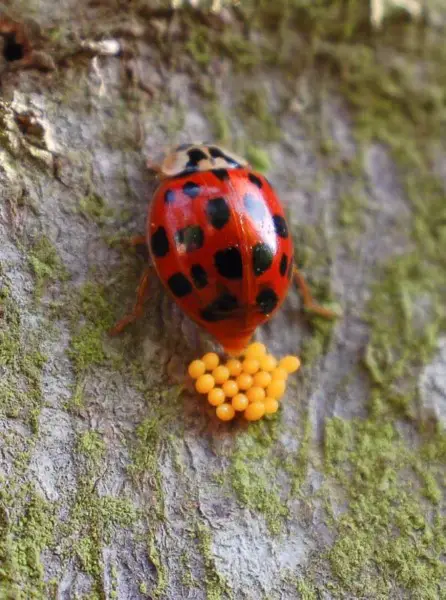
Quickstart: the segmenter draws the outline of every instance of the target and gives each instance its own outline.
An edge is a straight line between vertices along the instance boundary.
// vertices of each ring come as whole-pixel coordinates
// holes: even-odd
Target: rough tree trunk
[[[173,11],[148,0],[32,0],[4,2],[0,131],[0,599],[192,599],[446,598],[444,501],[446,441],[440,425],[446,421],[445,295],[446,267],[446,201],[444,32],[440,14],[428,13],[427,23],[411,22],[401,14],[383,23],[379,35],[370,31],[367,2],[247,1],[214,15],[205,8]],[[304,315],[295,289],[279,314],[257,334],[275,354],[300,353],[304,367],[288,391],[277,417],[254,425],[218,424],[210,408],[183,383],[186,363],[213,344],[168,301],[159,282],[153,281],[145,317],[121,336],[111,339],[106,332],[131,306],[144,259],[120,241],[144,230],[147,204],[154,187],[144,162],[171,144],[200,139],[220,141],[244,154],[272,180],[286,205],[296,245],[296,258],[320,301],[340,303],[344,316],[334,324]]]

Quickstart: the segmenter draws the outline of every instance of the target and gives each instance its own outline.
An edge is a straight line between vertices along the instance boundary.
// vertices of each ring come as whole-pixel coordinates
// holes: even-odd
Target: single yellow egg
[[[196,359],[191,362],[188,368],[188,372],[191,378],[196,379],[205,373],[206,369],[204,362],[202,360]]]
[[[265,345],[259,342],[255,342],[251,344],[250,344],[247,349],[245,353],[245,358],[250,359],[257,359],[257,360],[266,355],[266,349]]]
[[[220,360],[217,354],[213,352],[210,352],[205,354],[202,358],[203,363],[205,364],[206,370],[211,371],[213,371],[219,364]]]
[[[279,366],[280,367],[276,367],[271,373],[271,376],[273,380],[286,380],[288,377],[288,373],[284,368]]]
[[[232,380],[226,380],[228,381],[224,382],[222,388],[225,394],[228,398],[232,398],[238,393],[239,389],[238,385],[237,385],[236,381]]]
[[[249,403],[249,401],[246,395],[242,393],[238,393],[237,395],[232,398],[232,404],[233,408],[237,411],[244,411],[247,407]]]
[[[282,397],[284,393],[286,388],[286,382],[282,379],[274,379],[269,385],[267,389],[267,396],[273,398],[278,399]]]
[[[253,380],[254,385],[262,388],[266,388],[268,386],[272,379],[271,374],[265,371],[260,371],[254,375]]]
[[[259,359],[260,365],[260,369],[269,372],[273,371],[273,370],[277,365],[277,361],[275,357],[269,354]]]
[[[255,387],[251,387],[251,388],[247,390],[246,395],[250,403],[262,402],[265,398],[266,396],[264,388],[262,388],[257,386]]]
[[[207,394],[210,390],[214,388],[215,384],[214,378],[209,374],[202,374],[197,380],[195,386],[196,390],[201,394]]]
[[[236,359],[231,359],[227,362],[226,366],[228,369],[231,376],[237,377],[242,371],[242,362]]]
[[[209,391],[208,396],[208,402],[213,406],[218,406],[224,403],[226,397],[224,391],[220,388],[214,388]]]
[[[279,407],[279,403],[277,399],[268,397],[264,399],[265,414],[273,414],[277,412]]]
[[[249,404],[244,413],[245,419],[249,421],[255,421],[259,420],[264,416],[265,412],[265,407],[263,403],[259,402]]]
[[[246,373],[242,373],[237,377],[236,381],[239,389],[241,390],[245,390],[249,389],[252,385],[253,384],[253,380],[252,376]]]
[[[224,403],[217,407],[216,412],[217,417],[221,420],[224,421],[229,421],[233,419],[235,415],[235,410],[232,405],[228,403]]]
[[[255,359],[248,359],[248,358],[243,361],[242,366],[244,372],[249,374],[252,375],[256,373],[259,370],[260,366],[259,361]]]
[[[287,372],[288,373],[293,373],[297,371],[300,367],[301,363],[300,359],[296,356],[292,356],[290,355],[281,359],[278,366],[284,368]]]
[[[220,365],[214,369],[212,373],[213,376],[217,384],[221,384],[228,380],[230,375],[229,370],[226,366]]]

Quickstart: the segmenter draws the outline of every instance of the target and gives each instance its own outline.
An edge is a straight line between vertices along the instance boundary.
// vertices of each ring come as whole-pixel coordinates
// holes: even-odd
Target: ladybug
[[[263,175],[252,170],[245,160],[216,145],[204,144],[183,144],[173,149],[157,167],[148,165],[159,174],[160,181],[149,207],[146,234],[133,239],[133,244],[146,243],[156,272],[171,296],[186,314],[207,331],[220,343],[228,354],[238,355],[246,348],[257,327],[266,322],[279,308],[285,299],[294,275],[301,289],[306,307],[326,317],[335,316],[330,311],[315,304],[305,282],[293,263],[293,243],[281,203],[270,183]],[[134,311],[118,323],[112,333],[117,333],[142,314],[150,273],[149,266],[142,275]]]

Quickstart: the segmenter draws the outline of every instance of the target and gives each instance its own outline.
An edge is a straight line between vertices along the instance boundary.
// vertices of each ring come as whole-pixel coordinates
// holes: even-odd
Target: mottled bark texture
[[[0,139],[0,599],[222,599],[411,598],[431,600],[446,597],[444,503],[446,440],[438,420],[445,419],[445,367],[446,195],[444,31],[441,17],[415,23],[400,15],[382,23],[379,35],[371,32],[364,2],[247,1],[214,15],[204,8],[173,11],[161,2],[104,0],[16,0],[3,3]],[[344,315],[335,324],[305,315],[295,289],[278,315],[257,334],[274,354],[300,353],[304,369],[289,387],[278,417],[254,425],[217,423],[210,407],[183,382],[186,364],[213,343],[177,310],[154,279],[145,316],[122,335],[111,339],[107,330],[132,307],[137,281],[147,259],[124,244],[125,237],[144,233],[147,205],[155,184],[144,164],[172,143],[212,139],[227,144],[266,173],[285,203],[296,246],[296,258],[319,301],[339,303]],[[11,20],[25,27],[8,29]]]

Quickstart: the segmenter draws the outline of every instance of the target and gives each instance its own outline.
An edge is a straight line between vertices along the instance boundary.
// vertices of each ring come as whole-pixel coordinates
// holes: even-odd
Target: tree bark
[[[354,62],[360,39],[319,47],[307,65],[302,57],[309,41],[288,22],[282,49],[270,29],[259,33],[277,45],[275,66],[261,64],[241,72],[235,56],[250,58],[243,44],[256,44],[255,32],[245,35],[251,4],[216,14],[203,10],[172,10],[161,3],[34,0],[7,4],[0,29],[4,41],[0,132],[0,599],[183,599],[444,598],[445,575],[442,560],[445,439],[427,411],[440,418],[445,396],[428,388],[444,367],[444,351],[434,358],[437,338],[444,333],[444,223],[428,221],[427,213],[440,215],[444,190],[444,155],[437,146],[438,167],[406,169],[396,162],[393,141],[409,148],[403,134],[386,145],[381,120],[368,138],[357,136],[362,110],[355,91],[391,105],[410,133],[408,113],[429,123],[430,111],[403,87],[374,90],[367,77],[356,85]],[[148,202],[156,185],[145,164],[171,145],[202,139],[224,141],[264,170],[285,204],[296,245],[296,257],[318,301],[339,304],[343,316],[332,324],[304,313],[297,290],[293,289],[280,313],[257,333],[274,355],[301,354],[303,369],[291,378],[278,416],[255,424],[218,422],[213,411],[184,378],[189,361],[216,346],[172,304],[154,278],[143,318],[114,338],[107,332],[133,305],[137,283],[148,257],[125,244],[127,238],[144,233]],[[415,182],[436,180],[424,197],[437,206],[426,211],[409,196],[414,172]],[[284,71],[280,54],[298,38],[293,71]],[[316,63],[329,55],[346,69],[339,76]],[[415,397],[420,369],[426,363],[421,398]],[[417,241],[417,224],[426,229],[426,245]],[[405,111],[404,98],[411,100],[421,113]],[[426,264],[425,279],[416,269]],[[313,17],[310,9],[296,15]]]

